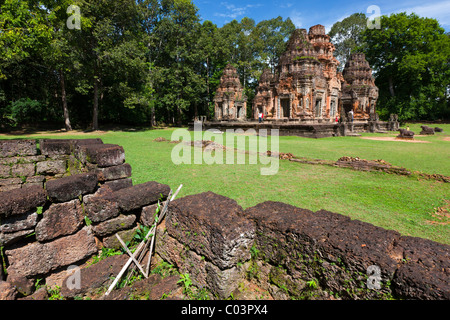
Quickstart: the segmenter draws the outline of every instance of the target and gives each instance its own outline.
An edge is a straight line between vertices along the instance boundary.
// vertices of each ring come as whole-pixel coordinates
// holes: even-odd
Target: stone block
[[[0,217],[6,217],[14,215],[18,215],[26,213],[31,211],[35,211],[37,207],[43,206],[47,200],[47,195],[45,191],[42,187],[36,186],[26,186],[20,189],[3,192],[1,194],[2,201],[0,201]]]
[[[449,281],[450,261],[450,246],[425,239],[410,237],[402,237],[399,241],[397,245],[403,249],[402,262],[398,269],[393,280],[393,285],[395,293],[398,297],[406,299],[423,300],[450,300],[450,285]]]
[[[25,213],[27,214],[13,216],[2,219],[0,227],[0,233],[12,233],[24,230],[33,229],[37,224],[38,217],[37,213]]]
[[[101,145],[84,145],[78,146],[76,153],[77,158],[84,163],[91,163],[96,164],[100,167],[105,167],[121,165],[125,162],[125,155],[123,147],[117,145],[107,144]]]
[[[27,164],[16,164],[11,167],[11,175],[14,177],[30,177],[35,175],[35,164],[33,163],[29,163]]]
[[[141,214],[140,217],[140,221],[143,225],[148,226],[152,226],[154,222],[155,214],[158,206],[157,204],[153,204],[142,208]]]
[[[120,243],[115,235],[110,235],[112,236],[107,236],[103,238],[102,243],[105,248],[113,249],[118,250],[122,248],[121,244]],[[117,233],[125,243],[126,243],[132,240],[138,228],[139,227],[135,227],[135,228],[127,230],[125,230],[117,232]]]
[[[46,180],[45,177],[41,176],[34,176],[32,177],[28,177],[25,182],[26,186],[37,185],[41,187],[43,187],[45,180]]]
[[[41,175],[51,175],[62,174],[66,173],[67,167],[66,169],[67,163],[67,161],[63,160],[52,160],[48,161],[38,162],[36,165],[36,174]]]
[[[301,281],[309,281],[308,275],[317,274],[318,266],[320,271],[321,286],[338,294],[344,298],[352,299],[356,297],[350,292],[360,292],[359,298],[372,299],[380,298],[384,295],[393,294],[390,286],[385,286],[380,290],[367,290],[366,282],[360,275],[366,275],[369,266],[378,266],[381,270],[381,276],[384,284],[390,282],[395,274],[396,268],[402,256],[401,249],[395,246],[401,236],[397,232],[384,229],[334,213],[322,210],[315,212],[276,202],[266,202],[245,210],[245,216],[256,222],[256,243],[260,258],[275,266],[280,265],[285,267],[288,271],[289,277]],[[292,281],[287,278],[282,281]],[[291,292],[294,296],[299,293]]]
[[[126,230],[131,228],[136,220],[136,216],[132,215],[124,216],[126,215],[121,215],[117,217],[100,223],[100,224],[93,226],[93,230],[95,235],[101,237],[108,236],[122,230]]]
[[[104,185],[105,186],[109,187],[111,190],[116,191],[123,189],[125,189],[133,186],[133,184],[132,179],[127,179],[129,178],[125,179],[122,179],[110,181],[105,182]]]
[[[5,251],[9,264],[8,270],[8,275],[14,274],[26,277],[32,277],[38,275],[43,275],[62,267],[65,267],[78,262],[89,257],[97,252],[96,242],[91,227],[85,227],[75,234],[65,237],[59,238],[51,242],[45,243],[35,242],[25,246],[12,249]]]
[[[37,155],[37,149],[35,140],[0,140],[0,157],[26,156],[32,156]]]
[[[233,200],[210,192],[180,198],[171,203],[166,227],[169,235],[181,243],[188,245],[190,249],[203,256],[213,264],[223,270],[234,267],[239,262],[243,262],[250,259],[250,249],[254,240],[254,224],[243,216],[243,209]]]
[[[119,206],[112,196],[112,191],[108,188],[100,188],[98,192],[93,195],[87,195],[83,197],[84,208],[87,216],[93,223],[97,223],[119,216]]]
[[[50,156],[59,155],[69,155],[74,152],[75,148],[81,145],[98,144],[103,144],[102,139],[41,139],[40,144],[41,154]]]
[[[81,286],[77,288],[69,288],[67,285],[70,276],[69,276],[63,280],[61,288],[61,295],[66,298],[72,298],[76,296],[81,296],[87,294],[92,294],[100,288],[109,286],[112,281],[112,278],[117,276],[123,266],[127,261],[129,257],[128,255],[114,255],[116,256],[111,256],[95,264],[81,268],[80,273],[81,279],[83,279],[80,284]]]
[[[0,165],[0,179],[3,179],[11,177],[11,166],[7,165]]]
[[[108,181],[121,179],[131,177],[132,173],[132,169],[130,165],[126,163],[121,165],[111,167],[103,168],[99,168],[97,169],[97,173],[99,181]]]
[[[84,220],[84,216],[80,201],[77,199],[69,202],[53,204],[43,213],[43,217],[37,225],[35,230],[36,234],[36,239],[41,242],[49,241],[58,237],[72,234],[78,231],[83,224]]]
[[[53,202],[63,202],[75,199],[81,195],[92,193],[95,189],[98,182],[96,173],[85,173],[77,175],[70,176],[55,180],[48,181],[46,184],[46,188],[48,195]]]
[[[170,191],[170,187],[166,185],[152,181],[146,183],[133,186],[129,188],[123,189],[116,191],[113,195],[115,199],[119,204],[120,209],[124,212],[128,212],[155,203],[160,199],[164,200],[168,195]]]
[[[34,230],[21,230],[23,231],[19,231],[12,233],[0,233],[0,246],[4,246],[5,247],[10,246],[15,243],[23,239],[34,232]]]

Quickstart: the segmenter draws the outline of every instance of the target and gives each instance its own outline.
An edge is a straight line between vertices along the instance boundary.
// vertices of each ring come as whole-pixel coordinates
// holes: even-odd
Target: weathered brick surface
[[[36,171],[35,168],[35,164],[33,163],[29,163],[27,164],[16,164],[11,167],[11,175],[14,177],[29,177],[34,176]]]
[[[418,238],[401,237],[399,233],[356,220],[323,210],[316,212],[297,208],[283,203],[266,202],[245,210],[245,215],[256,223],[256,243],[262,260],[268,262],[267,277],[287,287],[291,296],[300,297],[307,281],[314,278],[319,280],[321,288],[330,290],[345,299],[369,299],[393,296],[410,299],[448,299],[449,246]],[[381,290],[369,290],[367,286],[367,271],[370,265],[380,267],[380,277]],[[287,273],[280,272],[287,269]]]
[[[93,226],[93,230],[95,235],[101,237],[110,235],[122,230],[130,229],[133,225],[136,220],[136,215],[121,215],[117,217],[100,223],[100,224]]]
[[[36,239],[41,242],[53,240],[58,237],[72,234],[79,230],[84,221],[84,216],[80,201],[77,199],[69,202],[53,204],[43,213],[43,217],[37,225],[35,230],[36,234]]]
[[[103,144],[102,139],[40,139],[40,149],[42,154],[51,156],[56,155],[69,155],[74,152],[77,147],[82,145],[97,144]]]
[[[98,181],[96,173],[84,173],[86,174],[81,174],[62,178],[60,179],[48,181],[46,184],[46,188],[48,195],[52,201],[57,202],[63,202],[75,199],[79,196],[91,193],[95,190]]]
[[[0,157],[26,156],[33,156],[37,154],[36,140],[0,140]]]
[[[132,173],[132,169],[130,165],[126,163],[121,165],[111,167],[103,168],[99,168],[97,169],[97,173],[99,181],[108,181],[126,178],[131,177]]]
[[[72,288],[72,286],[68,287],[68,280],[70,282],[70,275],[63,281],[61,289],[61,295],[66,298],[73,298],[73,297],[91,293],[92,294],[101,287],[107,287],[112,282],[111,279],[117,275],[127,261],[129,257],[128,255],[114,255],[116,256],[111,256],[97,263],[90,266],[84,267],[80,270],[80,275],[82,280],[79,288]]]
[[[118,216],[120,211],[118,203],[112,196],[112,190],[108,187],[102,187],[95,194],[91,195],[87,195],[83,197],[84,206],[85,212],[87,216],[92,222],[96,223],[104,221]]]
[[[45,190],[41,187],[37,186],[24,187],[24,188],[20,189],[3,192],[0,195],[2,199],[0,202],[0,217],[7,217],[12,215],[16,215],[23,214],[36,209],[37,207],[42,206],[46,203],[47,197]]]
[[[120,179],[118,180],[108,181],[104,183],[104,186],[106,186],[110,188],[111,190],[116,191],[123,189],[125,189],[133,186],[133,184],[132,179]]]
[[[48,161],[38,162],[36,165],[36,174],[41,175],[51,175],[62,174],[66,173],[67,161],[63,160],[54,160],[52,161]]]
[[[426,239],[411,237],[402,237],[397,245],[403,249],[402,263],[397,272],[393,280],[394,288],[395,293],[401,298],[431,300],[450,300],[450,246],[434,242]]]
[[[170,191],[170,187],[166,185],[165,185],[153,181],[133,186],[129,188],[123,189],[116,191],[113,195],[114,199],[118,202],[120,209],[124,212],[128,212],[157,202],[162,197],[163,201],[167,197]]]
[[[88,162],[96,164],[100,167],[104,167],[115,166],[123,164],[125,160],[125,155],[123,147],[116,145],[108,144],[98,145],[82,145],[77,148],[76,154],[79,159],[84,162]]]
[[[97,249],[93,233],[90,227],[85,227],[75,234],[46,243],[35,242],[26,246],[13,249],[4,250],[9,262],[8,274],[15,274],[25,277],[46,274],[61,267],[68,266],[86,258],[96,253]]]
[[[165,225],[167,230],[158,235],[157,251],[160,256],[177,266],[183,272],[188,272],[196,285],[201,286],[206,286],[221,298],[226,298],[235,290],[243,275],[237,264],[242,263],[250,259],[250,249],[254,240],[254,224],[242,216],[243,210],[235,201],[210,192],[179,198],[171,203],[168,216]]]

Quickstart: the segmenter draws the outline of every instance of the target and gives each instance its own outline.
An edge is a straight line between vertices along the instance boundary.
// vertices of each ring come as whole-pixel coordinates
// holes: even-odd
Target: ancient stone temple
[[[348,116],[348,113],[353,110],[355,120],[369,120],[371,114],[375,115],[375,108],[379,93],[374,81],[372,74],[372,70],[365,58],[365,55],[361,53],[356,53],[351,55],[345,66],[343,73],[344,80],[345,80],[342,86],[341,105],[342,109],[341,112]]]
[[[224,70],[221,78],[219,87],[217,90],[216,95],[214,100],[215,104],[215,120],[245,120],[247,117],[247,97],[244,95],[242,85],[241,85],[237,71],[231,64],[228,64]]]
[[[325,26],[317,25],[310,28],[309,33],[304,29],[297,29],[292,35],[287,45],[287,50],[280,58],[280,62],[273,75],[268,69],[262,74],[253,104],[254,118],[260,111],[265,114],[266,119],[287,119],[333,121],[339,112],[339,101],[341,90],[341,86],[344,80],[341,74],[337,72],[338,61],[333,55],[335,48],[330,41],[330,37],[325,32]]]

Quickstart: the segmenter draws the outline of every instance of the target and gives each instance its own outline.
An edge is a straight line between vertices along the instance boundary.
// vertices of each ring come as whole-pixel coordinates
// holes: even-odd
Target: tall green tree
[[[355,50],[363,45],[363,38],[362,34],[367,27],[367,16],[363,13],[355,13],[336,23],[332,27],[328,35],[331,37],[331,41],[335,46],[336,50],[334,54],[340,63],[339,70],[342,71],[346,62],[350,56]]]
[[[381,30],[373,29],[366,29],[363,34],[363,45],[360,49],[364,51],[367,59],[374,70],[376,77],[376,83],[380,90],[380,95],[378,104],[381,115],[386,118],[391,113],[397,113],[401,120],[432,120],[449,116],[448,96],[450,89],[450,41],[444,30],[435,19],[419,17],[415,14],[400,13],[381,17]]]

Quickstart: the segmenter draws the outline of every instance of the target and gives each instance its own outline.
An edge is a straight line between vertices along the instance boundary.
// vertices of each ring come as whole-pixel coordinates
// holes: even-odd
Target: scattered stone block
[[[0,217],[6,217],[14,215],[18,215],[26,213],[30,211],[35,211],[37,207],[43,206],[47,200],[47,195],[45,191],[42,187],[36,186],[26,186],[20,189],[3,192],[1,193],[2,201],[0,201]]]
[[[435,130],[433,128],[426,126],[421,126],[422,130],[420,133],[420,135],[433,135],[435,134]]]
[[[57,239],[51,242],[43,243],[35,242],[26,246],[5,250],[5,253],[9,262],[8,272],[8,276],[13,274],[25,277],[32,277],[38,275],[43,275],[62,267],[68,266],[89,257],[97,252],[96,242],[91,227],[85,227],[75,234]]]
[[[0,157],[5,158],[3,157],[24,156],[32,156],[37,155],[37,149],[35,140],[0,140]]]
[[[444,131],[442,128],[436,127],[434,129],[435,132],[439,132],[440,133]]]
[[[40,242],[50,241],[58,237],[72,234],[79,230],[84,221],[84,216],[80,201],[77,199],[69,202],[53,204],[43,213],[43,217],[37,225],[35,230],[36,234],[36,239]]]
[[[46,188],[48,195],[53,202],[63,202],[75,199],[81,195],[92,193],[95,189],[98,182],[96,173],[85,173],[82,174],[66,177],[60,179],[48,181],[46,184]]]

